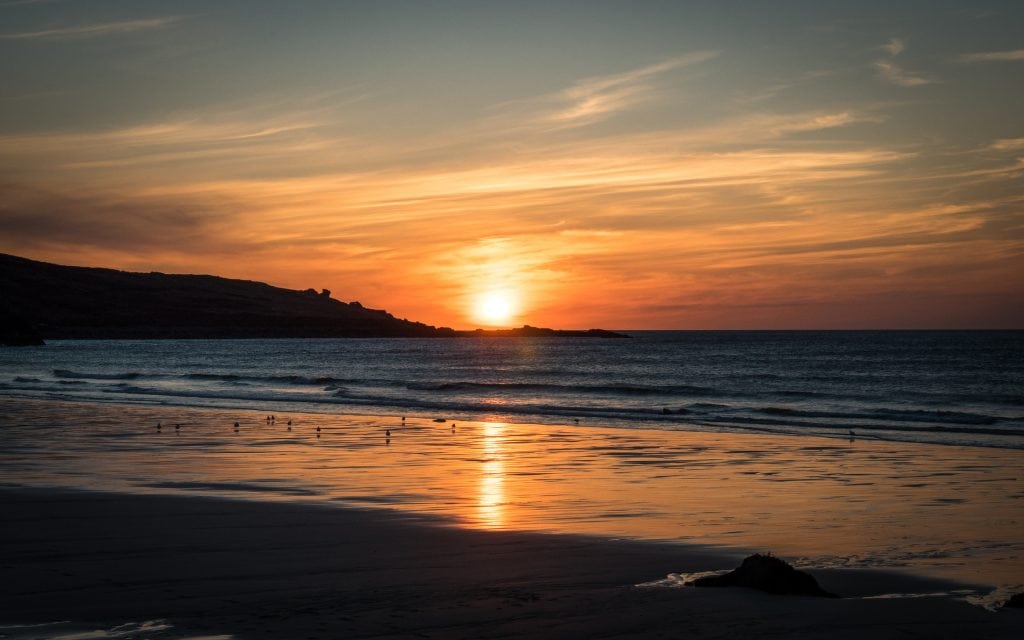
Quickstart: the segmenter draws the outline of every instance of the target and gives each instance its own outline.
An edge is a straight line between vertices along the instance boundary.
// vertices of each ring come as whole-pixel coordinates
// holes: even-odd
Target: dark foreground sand
[[[634,587],[672,573],[731,568],[741,555],[699,548],[555,535],[476,531],[433,525],[389,512],[186,497],[127,495],[11,488],[0,490],[3,517],[0,529],[0,625],[66,622],[77,630],[108,629],[126,623],[165,619],[173,628],[136,636],[152,638],[228,635],[238,638],[575,638],[650,637],[749,638],[771,637],[870,638],[1024,638],[1024,611],[991,612],[947,597],[831,600],[774,596],[746,590]],[[825,588],[848,596],[940,590],[956,586],[880,572],[831,571],[816,574]],[[23,629],[0,631],[9,637],[34,637]]]

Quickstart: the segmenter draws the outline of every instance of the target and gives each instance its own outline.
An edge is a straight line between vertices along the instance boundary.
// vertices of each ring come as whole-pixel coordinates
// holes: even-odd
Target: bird
[[[158,432],[162,430],[162,424],[158,422],[156,428]]]

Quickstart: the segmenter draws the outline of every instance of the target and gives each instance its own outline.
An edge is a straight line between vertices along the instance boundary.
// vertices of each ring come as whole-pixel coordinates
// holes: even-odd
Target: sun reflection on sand
[[[503,457],[504,451],[504,434],[506,423],[482,423],[482,446],[483,455],[477,512],[480,526],[490,529],[503,529],[505,516],[504,465]]]
[[[1009,585],[1019,584],[1024,547],[1019,534],[1021,518],[1020,450],[902,443],[872,439],[846,440],[750,434],[584,427],[459,420],[455,429],[430,419],[290,413],[294,430],[265,424],[265,412],[41,401],[0,397],[0,407],[7,419],[0,456],[0,484],[19,486],[67,486],[100,491],[179,494],[314,503],[435,515],[447,522],[487,530],[525,530],[714,545],[778,553],[817,567],[912,567],[916,572]],[[182,422],[181,434],[156,433],[152,426],[171,415]],[[240,434],[230,426],[239,420]]]

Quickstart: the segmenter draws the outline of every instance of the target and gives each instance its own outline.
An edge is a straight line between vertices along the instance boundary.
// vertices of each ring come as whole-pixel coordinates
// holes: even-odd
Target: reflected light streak
[[[504,451],[503,439],[506,426],[504,423],[483,423],[482,440],[484,461],[482,465],[477,514],[480,526],[487,529],[500,529],[505,526],[504,463],[503,459]]]

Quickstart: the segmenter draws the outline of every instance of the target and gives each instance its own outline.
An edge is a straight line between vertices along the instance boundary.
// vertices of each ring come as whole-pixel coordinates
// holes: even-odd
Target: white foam
[[[670,573],[663,579],[637,584],[636,587],[643,588],[674,588],[685,587],[689,583],[699,578],[716,575],[720,575],[724,571],[705,571],[707,572],[684,573]]]
[[[233,636],[224,634],[198,636],[174,634],[172,625],[163,620],[151,620],[142,622],[129,622],[106,629],[90,629],[79,623],[65,621],[44,623],[0,626],[0,636],[6,640],[100,640],[137,637],[162,638],[169,640],[232,640]]]

